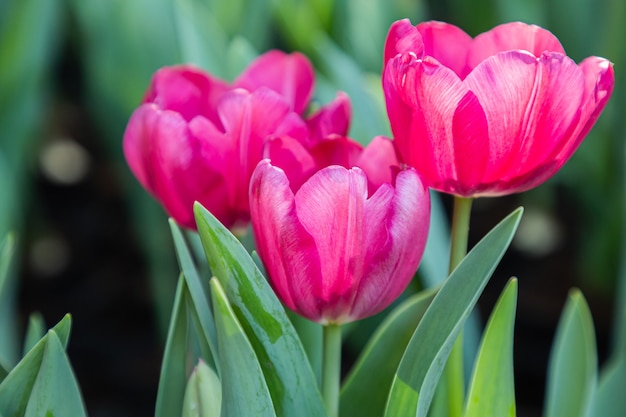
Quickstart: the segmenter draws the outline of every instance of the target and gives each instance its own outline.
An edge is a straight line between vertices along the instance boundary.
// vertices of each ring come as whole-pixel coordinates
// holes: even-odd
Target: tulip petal
[[[288,103],[279,95],[275,92],[266,88],[261,88],[251,93],[242,89],[233,90],[224,95],[218,107],[220,118],[229,137],[240,153],[232,163],[229,175],[229,182],[233,190],[231,194],[234,198],[233,207],[242,212],[246,212],[248,205],[248,187],[250,178],[254,169],[263,156],[263,146],[270,135],[281,134],[289,131],[291,126],[295,130],[306,132],[306,127],[301,119],[290,112]]]
[[[466,55],[472,42],[472,38],[461,29],[454,25],[442,22],[433,21],[418,24],[417,28],[422,37],[424,48],[424,55],[433,56],[440,64],[452,69],[462,79],[466,74]]]
[[[299,141],[287,136],[271,138],[267,143],[264,152],[264,158],[270,159],[272,165],[282,169],[289,180],[291,190],[295,193],[300,187],[317,169],[317,164],[313,157],[310,153]]]
[[[314,74],[312,66],[306,57],[299,53],[288,54],[277,50],[272,50],[260,56],[252,62],[236,80],[234,86],[253,92],[261,87],[267,87],[283,96],[289,104],[291,110],[299,114],[304,112],[311,98],[313,90]]]
[[[394,58],[398,54],[411,52],[418,58],[422,58],[424,51],[424,47],[421,35],[415,26],[407,19],[403,19],[397,21],[392,24],[388,32],[385,42],[383,62],[383,73],[390,59]]]
[[[363,150],[354,164],[364,171],[368,179],[368,191],[371,196],[383,183],[392,183],[396,172],[399,168],[399,163],[393,143],[390,139],[382,136],[377,136]]]
[[[404,162],[413,166],[419,166],[421,175],[429,185],[438,182],[440,178],[456,178],[455,153],[455,144],[453,140],[453,118],[459,103],[469,90],[452,70],[439,64],[434,58],[426,57],[422,60],[417,60],[406,54],[395,58],[390,62],[385,73],[384,86],[388,114],[391,124],[397,151]]]
[[[144,104],[137,109],[131,117],[124,135],[124,153],[130,168],[143,186],[162,203],[166,211],[180,224],[188,228],[196,228],[193,216],[193,204],[195,200],[202,200],[208,190],[225,199],[225,190],[221,173],[204,163],[203,155],[206,141],[193,132],[180,114],[170,111],[160,111],[155,104]],[[203,124],[202,134],[220,134],[210,122],[203,118],[196,118],[197,122]],[[218,212],[215,216],[223,220],[223,213]],[[202,182],[197,181],[202,178]]]
[[[296,209],[299,220],[305,229],[314,239],[321,266],[321,275],[308,278],[318,281],[311,284],[318,302],[323,319],[340,321],[350,306],[354,289],[363,275],[364,263],[363,233],[366,228],[363,223],[364,205],[367,198],[367,181],[364,174],[359,168],[347,169],[337,166],[330,166],[319,171],[306,182],[295,195]]]
[[[567,160],[589,132],[597,120],[612,94],[615,80],[613,67],[609,61],[603,58],[597,57],[590,57],[582,61],[579,66],[584,74],[585,80],[585,89],[581,113],[581,121],[577,135],[570,148],[561,153],[558,158]]]
[[[196,116],[200,114],[219,126],[216,109],[217,104],[222,95],[230,88],[227,83],[197,68],[190,66],[161,67],[154,75],[143,102],[154,102],[160,109],[176,111],[188,122]]]
[[[309,137],[307,144],[310,146],[322,140],[330,135],[335,134],[341,136],[347,136],[350,127],[351,105],[348,95],[342,92],[338,92],[336,98],[329,104],[322,107],[314,114],[306,120],[307,126],[309,129]]]
[[[530,25],[520,22],[510,22],[498,26],[477,36],[472,43],[467,56],[467,63],[470,71],[487,58],[500,52],[515,50],[521,50],[529,52],[536,57],[540,57],[545,52],[557,52],[564,55],[566,54],[560,42],[552,33],[547,30],[535,25]]]
[[[361,154],[363,150],[363,146],[359,143],[347,137],[342,136],[332,135],[309,149],[312,156],[315,159],[318,170],[327,166],[336,165],[349,169],[353,167]]]
[[[569,138],[578,121],[584,83],[582,73],[574,62],[566,56],[556,53],[548,53],[536,58],[529,53],[521,51],[513,51],[498,54],[486,60],[467,76],[465,82],[478,98],[485,112],[489,126],[490,164],[484,182],[508,181],[513,177],[521,175],[539,166],[553,150],[560,149]]]
[[[383,185],[366,203],[364,218],[367,222],[363,245],[367,250],[365,261],[367,268],[366,276],[362,279],[351,314],[355,320],[380,312],[402,293],[415,274],[424,251],[428,234],[430,215],[430,203],[429,192],[414,169],[400,171],[396,179],[395,190],[389,185]]]
[[[313,238],[302,226],[297,216],[294,197],[287,178],[282,170],[271,165],[268,160],[262,160],[255,170],[250,183],[250,208],[257,251],[267,269],[271,285],[281,300],[291,309],[314,321],[318,321],[321,317],[319,307],[315,301],[319,292],[321,272],[320,261]]]

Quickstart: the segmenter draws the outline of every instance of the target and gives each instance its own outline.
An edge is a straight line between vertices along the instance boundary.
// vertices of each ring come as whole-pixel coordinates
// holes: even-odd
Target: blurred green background
[[[91,416],[132,416],[153,414],[163,339],[178,271],[164,212],[137,184],[123,161],[121,142],[125,124],[142,97],[153,72],[163,65],[191,62],[231,81],[253,57],[271,48],[302,51],[310,57],[317,71],[316,101],[327,102],[341,89],[351,96],[354,111],[351,135],[364,144],[377,134],[389,134],[380,84],[383,43],[389,24],[407,16],[413,23],[434,19],[456,24],[473,36],[500,23],[516,20],[542,25],[559,37],[569,55],[577,62],[590,55],[605,56],[615,64],[616,88],[612,99],[593,131],[566,167],[549,182],[523,195],[476,201],[470,239],[475,242],[500,219],[521,203],[527,208],[516,242],[481,299],[481,309],[488,312],[509,275],[520,277],[516,356],[519,416],[539,416],[548,351],[558,316],[570,286],[580,286],[589,300],[597,328],[601,357],[608,355],[616,333],[610,327],[624,328],[624,303],[614,303],[623,264],[626,196],[624,184],[624,154],[626,95],[623,69],[626,63],[626,0],[493,0],[489,1],[325,0],[0,0],[0,238],[8,231],[16,231],[19,255],[12,269],[10,285],[0,292],[0,358],[15,362],[28,313],[38,310],[51,325],[69,311],[75,316],[69,352]],[[622,307],[616,321],[614,305]],[[444,196],[444,210],[451,204]]]

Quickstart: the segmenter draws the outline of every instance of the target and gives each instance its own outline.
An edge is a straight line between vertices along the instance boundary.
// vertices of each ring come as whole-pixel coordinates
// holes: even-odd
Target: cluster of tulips
[[[189,65],[161,68],[154,75],[145,97],[130,119],[123,140],[124,153],[134,176],[180,226],[195,230],[194,203],[198,202],[235,234],[241,234],[251,223],[256,247],[271,286],[284,305],[305,318],[330,328],[378,314],[400,296],[416,273],[426,245],[430,219],[430,189],[454,195],[456,202],[467,207],[473,198],[505,195],[525,191],[544,183],[566,163],[589,132],[611,96],[614,83],[613,65],[606,59],[591,56],[578,64],[568,57],[557,38],[544,28],[520,23],[506,23],[473,38],[454,25],[438,22],[414,24],[402,19],[390,26],[383,54],[382,86],[393,139],[377,135],[366,147],[348,136],[351,120],[351,106],[348,96],[339,92],[333,102],[313,108],[314,69],[303,54],[269,51],[256,59],[231,83]],[[450,261],[452,270],[464,255],[463,250]],[[326,407],[336,408],[331,399]]]

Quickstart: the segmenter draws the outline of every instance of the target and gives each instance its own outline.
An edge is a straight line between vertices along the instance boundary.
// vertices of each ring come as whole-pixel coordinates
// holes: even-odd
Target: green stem
[[[338,417],[339,413],[339,400],[341,369],[341,326],[336,324],[329,324],[323,327],[323,356],[322,391],[327,413],[327,417]]]
[[[463,412],[463,407],[465,394],[463,356],[463,335],[461,333],[456,340],[445,368],[448,399],[448,415],[451,417],[461,417]],[[452,220],[451,235],[451,245],[449,269],[450,274],[455,269],[465,256],[467,252],[468,238],[472,199],[455,196]]]
[[[451,247],[449,269],[450,274],[466,255],[467,251],[471,206],[474,199],[455,196],[452,220],[451,235]]]

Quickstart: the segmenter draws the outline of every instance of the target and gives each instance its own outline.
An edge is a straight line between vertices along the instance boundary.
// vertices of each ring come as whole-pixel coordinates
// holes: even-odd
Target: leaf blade
[[[596,387],[597,377],[597,355],[594,328],[589,308],[581,292],[575,289],[571,291],[559,322],[549,362],[547,393],[544,413],[545,417],[581,417],[589,415],[593,395]]]
[[[429,407],[433,397],[435,388],[453,344],[494,269],[508,247],[519,223],[523,209],[519,208],[504,219],[476,245],[446,280],[426,312],[411,339],[396,373],[390,394],[385,415],[389,417],[404,415],[426,416]],[[413,395],[407,395],[407,387],[413,391]],[[427,339],[429,343],[420,343]]]
[[[218,278],[224,290],[260,361],[272,398],[278,416],[292,416],[297,415],[305,408],[311,417],[325,416],[325,412],[315,377],[301,343],[281,304],[274,294],[265,278],[258,269],[248,253],[239,242],[216,218],[197,202],[194,208],[198,229],[208,262],[214,276]]]
[[[516,415],[513,366],[513,341],[517,294],[517,280],[512,278],[507,285],[495,306],[487,324],[476,361],[467,399],[465,417],[502,416],[514,417]]]

